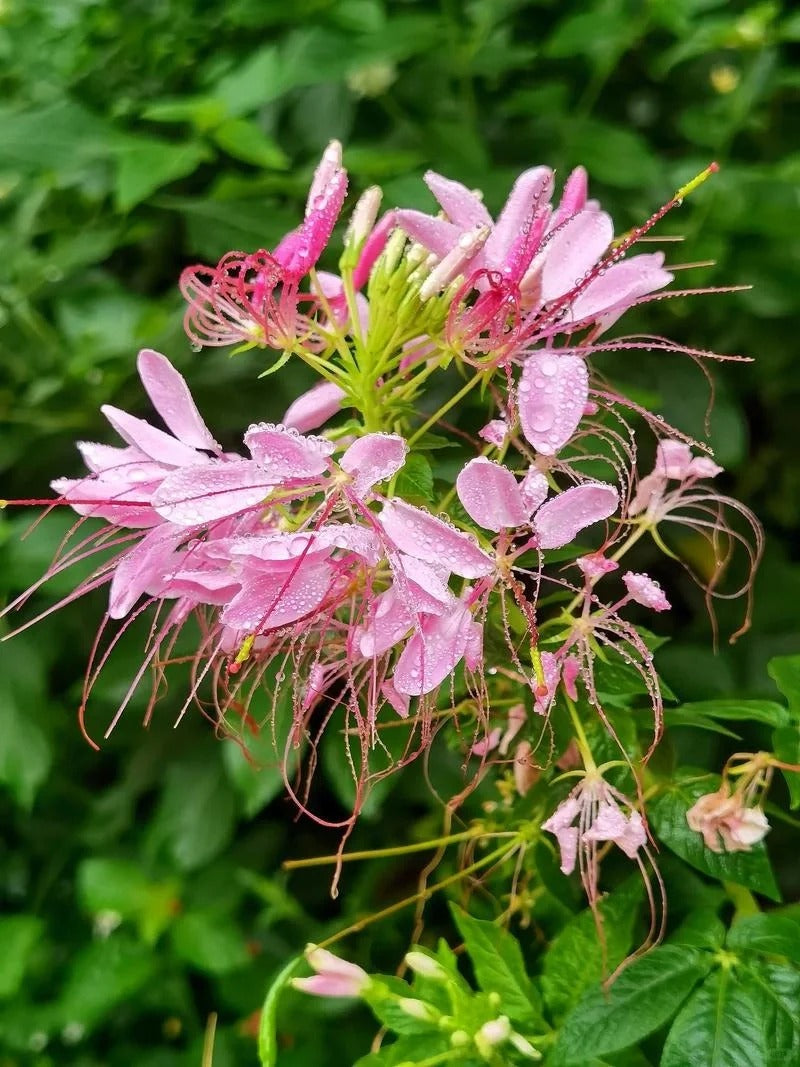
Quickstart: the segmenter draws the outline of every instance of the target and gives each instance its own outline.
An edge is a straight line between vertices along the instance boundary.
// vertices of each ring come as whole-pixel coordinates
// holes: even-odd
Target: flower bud
[[[454,246],[431,271],[420,288],[419,297],[421,301],[426,301],[448,286],[461,272],[480,250],[486,242],[491,231],[488,226],[477,226],[460,237]]]
[[[423,1001],[416,998],[400,998],[398,1002],[399,1008],[406,1014],[413,1018],[423,1022],[436,1023],[440,1017],[440,1013],[430,1005]]]
[[[370,983],[369,975],[360,967],[344,960],[317,945],[308,945],[305,954],[308,963],[317,973],[309,978],[296,978],[292,980],[292,986],[300,991],[319,996],[344,997],[359,997]]]
[[[357,252],[366,240],[375,224],[382,197],[382,189],[378,186],[373,186],[365,190],[354,207],[345,236],[345,247]]]
[[[510,1022],[507,1016],[499,1016],[499,1017],[484,1024],[479,1031],[479,1035],[485,1043],[493,1047],[502,1044],[510,1038],[512,1032]]]
[[[427,978],[438,981],[444,981],[448,978],[447,973],[444,969],[435,959],[420,951],[412,950],[405,955],[405,962],[414,973]]]
[[[522,1055],[529,1059],[537,1061],[542,1059],[542,1055],[528,1040],[515,1031],[510,1034],[509,1040],[512,1046]]]

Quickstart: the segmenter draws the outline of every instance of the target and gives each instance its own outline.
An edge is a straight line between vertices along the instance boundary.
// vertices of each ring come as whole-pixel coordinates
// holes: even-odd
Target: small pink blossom
[[[627,571],[622,575],[622,579],[628,591],[629,598],[634,601],[657,612],[670,610],[671,606],[662,589],[660,584],[645,574]]]
[[[370,983],[370,977],[361,967],[344,960],[332,953],[317,946],[311,945],[306,948],[305,956],[308,963],[317,973],[309,978],[293,978],[291,984],[296,989],[316,996],[331,997],[360,997]]]

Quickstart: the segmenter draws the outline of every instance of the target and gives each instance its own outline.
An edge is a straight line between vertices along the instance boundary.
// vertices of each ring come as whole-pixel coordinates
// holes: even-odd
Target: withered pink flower
[[[761,806],[747,804],[747,796],[740,790],[732,792],[728,784],[724,782],[720,789],[715,792],[701,796],[686,813],[687,823],[692,830],[702,835],[706,847],[715,852],[750,851],[753,845],[763,840],[771,828]]]

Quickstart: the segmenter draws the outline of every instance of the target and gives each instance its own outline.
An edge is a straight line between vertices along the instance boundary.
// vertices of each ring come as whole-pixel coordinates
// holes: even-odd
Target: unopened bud
[[[479,226],[461,235],[456,244],[433,269],[420,288],[419,296],[421,301],[426,301],[447,287],[462,271],[481,249],[486,242],[491,231],[488,226]]]
[[[412,950],[406,954],[405,961],[409,968],[415,973],[423,977],[439,981],[444,981],[448,978],[446,970],[434,959],[421,951]]]
[[[382,199],[382,189],[378,186],[371,186],[360,197],[353,210],[345,237],[345,246],[353,247],[357,250],[365,241],[375,224]]]
[[[423,1001],[415,998],[399,998],[398,1005],[403,1012],[411,1017],[424,1022],[434,1023],[438,1021],[440,1013],[430,1005]]]
[[[507,1016],[499,1016],[497,1019],[489,1021],[482,1026],[477,1036],[481,1038],[483,1042],[492,1047],[502,1044],[508,1040],[512,1033],[511,1025]]]
[[[456,1030],[451,1034],[450,1041],[451,1045],[455,1048],[462,1048],[471,1044],[471,1037],[465,1030]]]
[[[542,1054],[525,1038],[516,1032],[512,1032],[509,1038],[511,1045],[522,1055],[529,1059],[537,1061],[542,1059]]]

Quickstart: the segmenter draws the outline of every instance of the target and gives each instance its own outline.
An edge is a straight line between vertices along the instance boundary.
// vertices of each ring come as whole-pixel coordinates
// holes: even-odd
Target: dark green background
[[[620,231],[645,218],[712,158],[722,171],[659,230],[686,236],[671,261],[716,260],[716,266],[682,273],[687,285],[747,284],[750,291],[653,305],[634,320],[685,344],[755,357],[755,363],[713,367],[717,385],[711,434],[728,489],[758,511],[769,532],[752,631],[732,651],[724,641],[737,616],[723,610],[720,650],[715,656],[701,598],[685,577],[644,555],[676,600],[674,640],[659,655],[664,674],[681,698],[774,694],[764,666],[770,655],[800,649],[800,464],[796,322],[800,276],[799,156],[795,130],[800,80],[789,54],[800,38],[800,16],[786,3],[725,3],[718,0],[479,0],[432,3],[397,0],[161,0],[6,0],[0,10],[0,463],[4,497],[43,496],[50,477],[77,472],[74,439],[112,439],[96,409],[106,400],[145,413],[133,373],[135,351],[145,345],[162,349],[187,374],[209,425],[232,447],[247,422],[276,416],[309,379],[293,371],[258,382],[259,354],[192,353],[182,331],[177,275],[186,263],[212,261],[229,248],[269,247],[298,220],[313,164],[329,137],[343,140],[354,192],[379,181],[389,203],[432,207],[420,177],[428,166],[480,188],[496,210],[519,169],[548,162],[563,175],[582,162]],[[179,677],[145,733],[140,699],[98,756],[79,736],[75,713],[84,662],[103,606],[101,598],[67,609],[0,650],[0,907],[21,917],[0,920],[0,1064],[165,1067],[197,1066],[207,1012],[220,1012],[214,1067],[255,1063],[248,1023],[274,970],[302,944],[413,886],[416,868],[384,864],[348,870],[339,902],[328,900],[326,876],[277,874],[283,857],[333,851],[337,839],[295,819],[273,770],[257,774],[195,714],[173,732]],[[285,998],[285,1064],[347,1064],[368,1047],[372,1023],[357,1013],[343,1025],[328,1004]],[[708,387],[691,361],[614,359],[613,377],[687,431],[702,434]],[[438,816],[419,772],[413,770],[373,803],[354,840],[375,846],[436,829]],[[20,542],[31,516],[7,510],[0,525],[0,583],[9,595],[39,577],[68,522],[57,515]],[[93,697],[89,728],[99,737],[135,668],[140,635],[132,635],[106,669]],[[401,917],[361,940],[365,959],[392,968],[405,948],[411,920]],[[345,813],[347,770],[333,754],[323,766],[332,815]],[[458,760],[443,752],[438,777],[458,790]],[[792,869],[776,834],[773,855],[789,889]],[[70,586],[61,578],[34,602],[41,609]],[[111,937],[99,937],[110,912],[123,920]],[[718,765],[714,739],[700,756]]]

